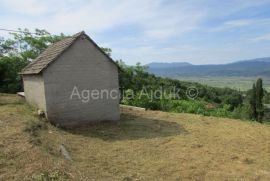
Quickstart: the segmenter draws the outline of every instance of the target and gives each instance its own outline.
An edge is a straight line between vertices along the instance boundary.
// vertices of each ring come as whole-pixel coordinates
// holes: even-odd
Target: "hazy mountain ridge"
[[[151,63],[146,65],[152,68],[163,68],[167,67],[165,68],[176,67],[180,67],[193,66],[193,64],[186,62],[175,62],[169,63],[161,62],[163,63],[155,62]]]
[[[265,58],[260,58],[248,60],[244,60],[226,64],[217,64],[199,65],[195,65],[185,62],[163,63],[158,63],[152,62],[154,63],[147,64],[148,68],[148,71],[157,75],[170,77],[185,76],[265,76],[270,77],[270,57]]]

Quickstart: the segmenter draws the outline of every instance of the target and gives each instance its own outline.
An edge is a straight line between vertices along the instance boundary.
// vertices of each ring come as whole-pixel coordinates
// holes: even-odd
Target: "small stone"
[[[40,110],[38,110],[38,114],[40,117],[44,117],[45,115],[44,111]]]

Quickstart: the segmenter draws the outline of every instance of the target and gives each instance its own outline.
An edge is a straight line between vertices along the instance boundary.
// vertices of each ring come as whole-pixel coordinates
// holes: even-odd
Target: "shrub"
[[[177,112],[179,112],[194,113],[198,114],[202,113],[203,114],[205,110],[205,106],[203,102],[192,100],[173,100],[172,102],[173,106],[172,107],[172,111]]]
[[[231,108],[229,107],[231,106],[226,104],[222,106],[222,107],[214,109],[211,113],[210,115],[212,116],[221,117],[230,117],[231,112],[230,111]]]
[[[251,109],[249,105],[242,105],[244,106],[239,106],[234,109],[232,113],[232,118],[238,119],[242,119],[247,120],[251,118],[250,111],[251,113]]]
[[[38,120],[32,120],[28,121],[26,126],[24,130],[26,132],[30,134],[30,143],[32,143],[34,145],[40,145],[41,143],[41,139],[40,141],[39,135],[41,130],[45,130],[49,127],[47,125],[44,121]]]

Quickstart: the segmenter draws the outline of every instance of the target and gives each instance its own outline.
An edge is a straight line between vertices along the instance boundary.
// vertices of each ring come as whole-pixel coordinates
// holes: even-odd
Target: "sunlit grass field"
[[[45,119],[40,119],[35,115],[36,111],[15,95],[0,94],[0,180],[270,180],[270,125],[261,124],[253,122],[188,114],[167,113],[158,111],[140,111],[122,110],[121,120],[117,124],[107,123],[102,123],[74,129],[62,129],[51,126]],[[64,145],[73,161],[65,160],[59,150],[60,145]]]

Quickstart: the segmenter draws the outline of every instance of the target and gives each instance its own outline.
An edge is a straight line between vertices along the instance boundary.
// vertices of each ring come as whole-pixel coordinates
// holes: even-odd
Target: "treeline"
[[[34,33],[32,33],[27,29],[21,30],[20,28],[19,31],[22,33],[10,33],[11,38],[5,39],[0,36],[0,92],[7,93],[15,93],[22,90],[22,82],[21,77],[19,73],[22,69],[24,67],[32,60],[36,58],[41,52],[47,48],[50,44],[60,40],[60,39],[64,38],[64,34],[56,35],[52,35],[45,30],[36,29]]]
[[[243,94],[243,92],[228,88],[217,88],[197,83],[186,82],[167,78],[158,77],[146,71],[147,67],[141,66],[139,63],[135,66],[127,66],[121,61],[117,61],[121,68],[120,77],[120,84],[123,89],[124,95],[121,102],[124,104],[142,107],[149,109],[173,112],[182,112],[200,114],[208,116],[227,117],[241,119],[251,119],[250,108],[249,102],[247,100],[249,96]],[[175,96],[164,95],[154,99],[150,96],[145,94],[145,92],[150,93],[156,90],[162,89],[164,94],[175,93],[170,91],[174,88],[180,91],[176,93],[180,95],[175,99]],[[197,91],[197,96],[193,98],[188,96],[187,94],[190,88],[195,88]]]
[[[147,92],[150,93],[156,90],[162,89],[165,94],[172,93],[176,93],[180,95],[174,96],[167,95],[166,97],[170,97],[178,99],[187,100],[191,100],[198,99],[198,100],[213,103],[213,105],[229,105],[229,109],[232,110],[243,103],[242,92],[228,88],[217,88],[211,87],[197,83],[191,82],[187,82],[166,78],[159,77],[147,72],[147,67],[139,65],[139,63],[135,66],[128,66],[121,60],[117,62],[121,68],[120,75],[120,84],[121,88],[127,91],[133,91],[135,95]],[[196,89],[194,94],[198,94],[193,99],[192,95],[188,95],[188,91],[193,88]],[[149,109],[155,109],[155,100],[149,104]],[[156,109],[160,109],[158,106]]]
[[[121,69],[119,76],[122,97],[121,102],[128,105],[132,105],[154,110],[159,110],[173,112],[182,112],[200,114],[209,116],[228,117],[242,119],[250,119],[259,120],[254,115],[254,108],[251,100],[255,97],[256,100],[258,96],[251,90],[247,92],[242,92],[228,88],[216,88],[200,84],[159,77],[147,72],[147,67],[140,65],[139,63],[135,66],[127,66],[122,60],[117,61]],[[39,55],[48,45],[65,37],[65,34],[57,35],[52,35],[45,30],[36,29],[34,34],[25,29],[20,33],[11,33],[12,37],[8,39],[0,39],[0,92],[9,93],[15,93],[22,90],[22,86],[21,77],[19,73],[28,63]],[[102,48],[103,51],[109,55],[111,54],[111,49],[107,48]],[[263,110],[263,102],[260,108],[256,109],[256,113]],[[269,98],[269,95],[264,89],[262,94]]]
[[[121,100],[123,104],[132,105],[154,110],[159,110],[171,112],[180,112],[200,114],[208,116],[226,117],[238,119],[253,120],[260,122],[269,121],[265,117],[265,111],[264,104],[270,102],[270,97],[268,92],[263,89],[263,80],[259,78],[253,88],[246,92],[243,92],[228,88],[217,88],[192,82],[187,82],[166,78],[159,77],[147,72],[147,67],[139,65],[139,63],[135,66],[128,66],[121,60],[117,62],[121,68],[120,77],[120,84],[124,95]],[[157,89],[161,95],[157,96],[154,94]],[[189,95],[191,89],[194,89],[192,95]],[[179,95],[169,95],[177,93]]]

